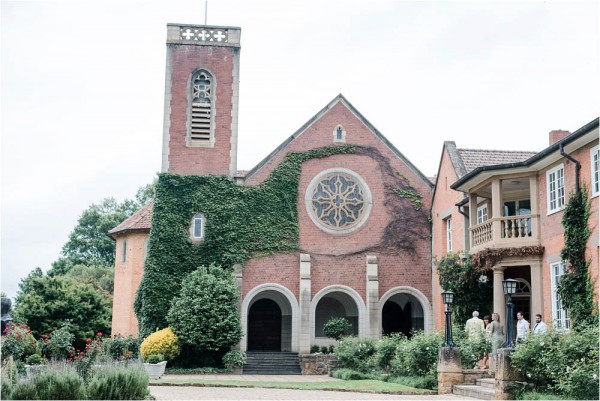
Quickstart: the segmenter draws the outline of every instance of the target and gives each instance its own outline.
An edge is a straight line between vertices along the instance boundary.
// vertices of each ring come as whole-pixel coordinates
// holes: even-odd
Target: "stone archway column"
[[[379,320],[379,294],[378,271],[377,257],[366,255],[366,280],[367,322],[367,331],[366,336],[374,338],[379,338],[379,331],[381,326]]]
[[[238,303],[238,310],[241,317],[242,311],[242,296],[243,274],[243,266],[240,264],[235,264],[233,267],[233,272],[232,274],[234,278],[239,296]],[[233,347],[235,349],[240,350],[242,345],[241,340],[238,344]]]
[[[502,285],[502,281],[504,280],[504,267],[500,266],[495,266],[493,269],[493,312],[497,312],[500,316],[500,320],[503,325],[505,325],[506,311],[506,305],[504,293]]]
[[[306,354],[310,353],[311,343],[311,335],[310,331],[311,325],[310,317],[311,305],[311,265],[310,254],[300,254],[300,277],[299,300],[299,314],[300,324],[298,325],[299,329],[299,337],[298,352],[301,354],[306,353]]]
[[[530,265],[531,283],[530,301],[531,305],[531,312],[530,321],[534,321],[534,316],[538,313],[543,315],[543,280],[542,265],[541,261],[539,262],[534,262]]]

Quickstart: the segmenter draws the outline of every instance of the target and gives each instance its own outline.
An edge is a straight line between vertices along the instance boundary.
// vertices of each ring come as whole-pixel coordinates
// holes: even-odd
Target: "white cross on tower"
[[[209,37],[210,39],[210,33],[205,30],[202,30],[200,34],[198,35],[199,37],[202,41],[206,41]]]
[[[214,36],[219,42],[226,38],[226,35],[221,31],[217,31],[217,32]]]
[[[194,33],[188,28],[183,34],[182,32],[182,36],[184,36],[186,40],[190,40],[190,38],[194,36]]]

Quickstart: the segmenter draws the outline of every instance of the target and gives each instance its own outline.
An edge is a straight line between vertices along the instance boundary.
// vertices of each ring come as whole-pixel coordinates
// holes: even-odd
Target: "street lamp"
[[[453,348],[455,345],[452,340],[451,316],[450,306],[453,302],[454,293],[451,291],[446,291],[442,292],[442,302],[446,305],[445,316],[446,314],[445,327],[445,342],[443,346]]]
[[[511,296],[515,293],[518,281],[513,279],[507,279],[502,281],[503,289],[505,295],[508,296],[506,307],[506,342],[500,347],[514,349],[514,339],[513,317],[513,304]]]

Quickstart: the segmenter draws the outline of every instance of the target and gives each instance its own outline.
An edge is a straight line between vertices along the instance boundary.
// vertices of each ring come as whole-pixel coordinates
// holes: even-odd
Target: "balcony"
[[[477,225],[470,227],[471,245],[471,252],[476,253],[486,248],[498,248],[513,247],[532,246],[540,244],[539,231],[539,215],[526,214],[515,216],[505,216],[489,219]]]

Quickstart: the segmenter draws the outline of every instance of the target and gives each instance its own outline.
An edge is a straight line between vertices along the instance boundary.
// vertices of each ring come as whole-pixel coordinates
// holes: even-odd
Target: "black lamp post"
[[[446,291],[442,292],[442,302],[446,305],[445,316],[446,316],[445,323],[445,342],[443,346],[453,348],[455,345],[452,340],[451,315],[450,306],[453,302],[454,293],[451,291]]]
[[[502,281],[503,289],[505,295],[508,296],[506,307],[506,341],[502,344],[501,348],[507,348],[514,349],[514,338],[513,315],[513,304],[511,296],[515,293],[518,281],[513,279],[507,279]]]

